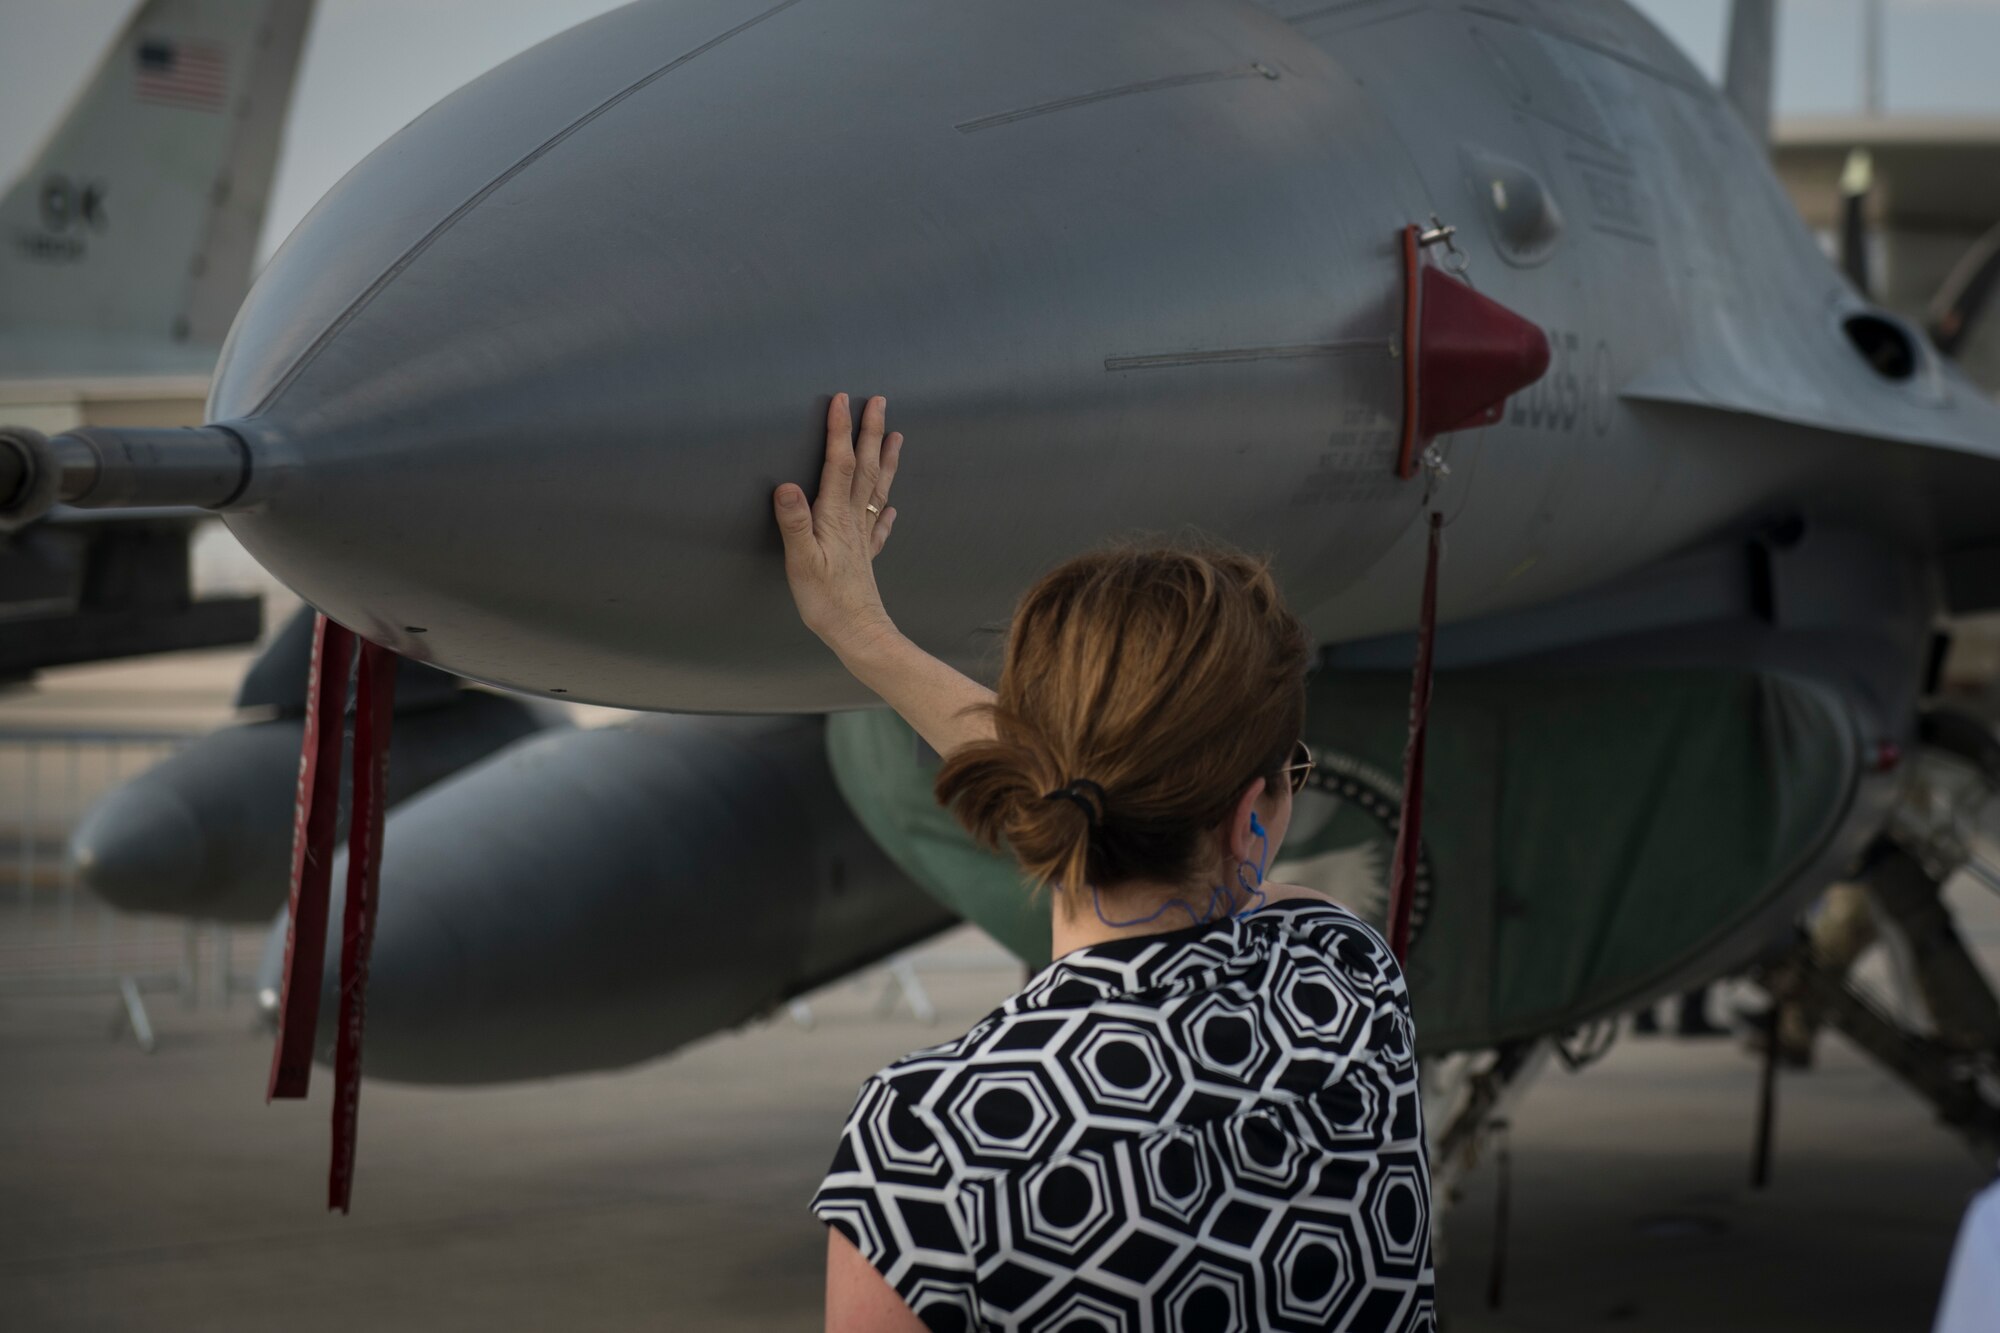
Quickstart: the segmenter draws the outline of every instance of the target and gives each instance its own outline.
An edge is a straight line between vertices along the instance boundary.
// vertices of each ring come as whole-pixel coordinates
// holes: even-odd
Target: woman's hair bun
[[[1043,794],[1043,800],[1068,800],[1083,810],[1088,821],[1093,829],[1102,826],[1106,819],[1107,799],[1102,787],[1098,784],[1087,779],[1073,779],[1062,786]]]
[[[996,737],[954,751],[937,775],[935,795],[983,845],[1007,845],[1034,883],[1070,895],[1136,878],[1181,883],[1193,876],[1200,837],[1223,818],[1247,785],[1260,775],[1273,783],[1303,724],[1309,639],[1282,602],[1267,563],[1220,546],[1115,547],[1080,556],[1051,571],[1030,589],[1015,612],[992,716]]]

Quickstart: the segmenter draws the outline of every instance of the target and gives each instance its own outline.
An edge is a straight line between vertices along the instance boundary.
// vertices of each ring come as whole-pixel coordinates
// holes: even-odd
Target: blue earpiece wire
[[[1147,916],[1116,922],[1103,913],[1097,889],[1092,887],[1093,908],[1102,923],[1115,929],[1150,923],[1174,908],[1181,909],[1194,925],[1207,924],[1215,910],[1218,896],[1224,893],[1223,885],[1212,886],[1211,895],[1202,914],[1198,917],[1185,899],[1172,898]],[[1240,862],[1237,869],[1238,887],[1256,899],[1253,905],[1228,913],[1230,917],[1237,919],[1247,918],[1263,907],[1267,900],[1261,886],[1265,879],[1269,853],[1269,839],[1254,810],[1250,818],[1250,829],[1259,838],[1262,847],[1254,884],[1244,882],[1247,862]]]
[[[1239,862],[1237,872],[1239,887],[1257,899],[1254,904],[1231,914],[1238,919],[1247,918],[1263,907],[1267,899],[1261,887],[1265,879],[1269,855],[1269,838],[1253,810],[1250,819],[1250,830],[1260,839],[1261,849],[1255,884],[1244,884],[1245,863]]]

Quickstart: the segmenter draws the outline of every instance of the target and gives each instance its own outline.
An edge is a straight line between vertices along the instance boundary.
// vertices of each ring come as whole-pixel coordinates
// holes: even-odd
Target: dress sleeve
[[[829,1171],[809,1205],[814,1215],[846,1236],[929,1328],[979,1327],[974,1281],[974,1265],[958,1210],[964,1206],[950,1163],[926,1117],[911,1107],[882,1075],[876,1075],[865,1083],[842,1131]]]

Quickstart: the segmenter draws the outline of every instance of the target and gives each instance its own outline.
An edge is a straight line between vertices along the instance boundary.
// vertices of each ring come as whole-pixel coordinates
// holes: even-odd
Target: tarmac
[[[785,1012],[640,1068],[477,1091],[365,1084],[353,1215],[324,1212],[331,1079],[320,1070],[307,1103],[263,1103],[271,1046],[247,999],[149,997],[154,1052],[113,1031],[112,995],[0,990],[0,1330],[433,1330],[817,1329],[825,1234],[805,1210],[860,1079],[893,1057],[961,1030],[1020,983],[1020,971],[970,927],[945,937],[915,960],[938,1018],[926,1025],[903,1002],[884,1012],[889,975],[878,969],[812,996],[809,1026]],[[1601,1061],[1574,1075],[1552,1066],[1510,1110],[1508,1223],[1496,1228],[1498,1161],[1490,1153],[1443,1216],[1438,1277],[1446,1330],[1928,1330],[1961,1210],[1991,1173],[1888,1076],[1830,1035],[1814,1069],[1781,1076],[1773,1182],[1748,1187],[1759,1067],[1736,1043],[1624,1036]],[[138,663],[54,674],[41,691],[0,700],[0,726],[219,716],[243,657],[209,653],[146,673]],[[1964,932],[1991,972],[2000,964],[2000,899],[1962,879],[1950,889]],[[1499,1309],[1489,1306],[1497,1239],[1505,1235]],[[1879,956],[1867,965],[1878,986],[1889,977]]]
[[[477,1091],[366,1084],[353,1215],[325,1213],[329,1081],[322,1070],[308,1103],[263,1104],[270,1045],[241,998],[230,1009],[154,1004],[155,1053],[106,1037],[111,1000],[35,998],[0,1007],[0,1327],[12,1330],[609,1330],[673,1328],[754,1331],[819,1327],[824,1235],[804,1209],[859,1080],[890,1058],[965,1026],[1019,981],[1010,967],[919,971],[940,1014],[934,1026],[879,1009],[884,973],[815,996],[810,1030],[785,1015],[630,1071]],[[1489,1310],[1496,1172],[1489,1158],[1445,1217],[1439,1293],[1449,1330],[1926,1330],[1959,1215],[1986,1172],[1888,1079],[1830,1038],[1814,1071],[1783,1076],[1774,1179],[1761,1193],[1746,1187],[1758,1068],[1732,1043],[1626,1038],[1584,1073],[1545,1072],[1512,1113],[1510,1226],[1502,1308]],[[961,957],[987,947],[967,930],[937,946]]]

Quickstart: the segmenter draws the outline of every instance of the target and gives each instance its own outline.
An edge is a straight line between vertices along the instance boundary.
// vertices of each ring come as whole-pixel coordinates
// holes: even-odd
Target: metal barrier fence
[[[193,1008],[206,993],[212,1003],[226,1006],[245,981],[232,970],[239,929],[121,912],[95,898],[80,885],[68,853],[69,835],[85,810],[103,793],[167,757],[201,733],[167,731],[0,728],[0,998],[98,994],[117,997],[116,1018],[149,1051],[154,1043],[144,996],[166,991]]]

